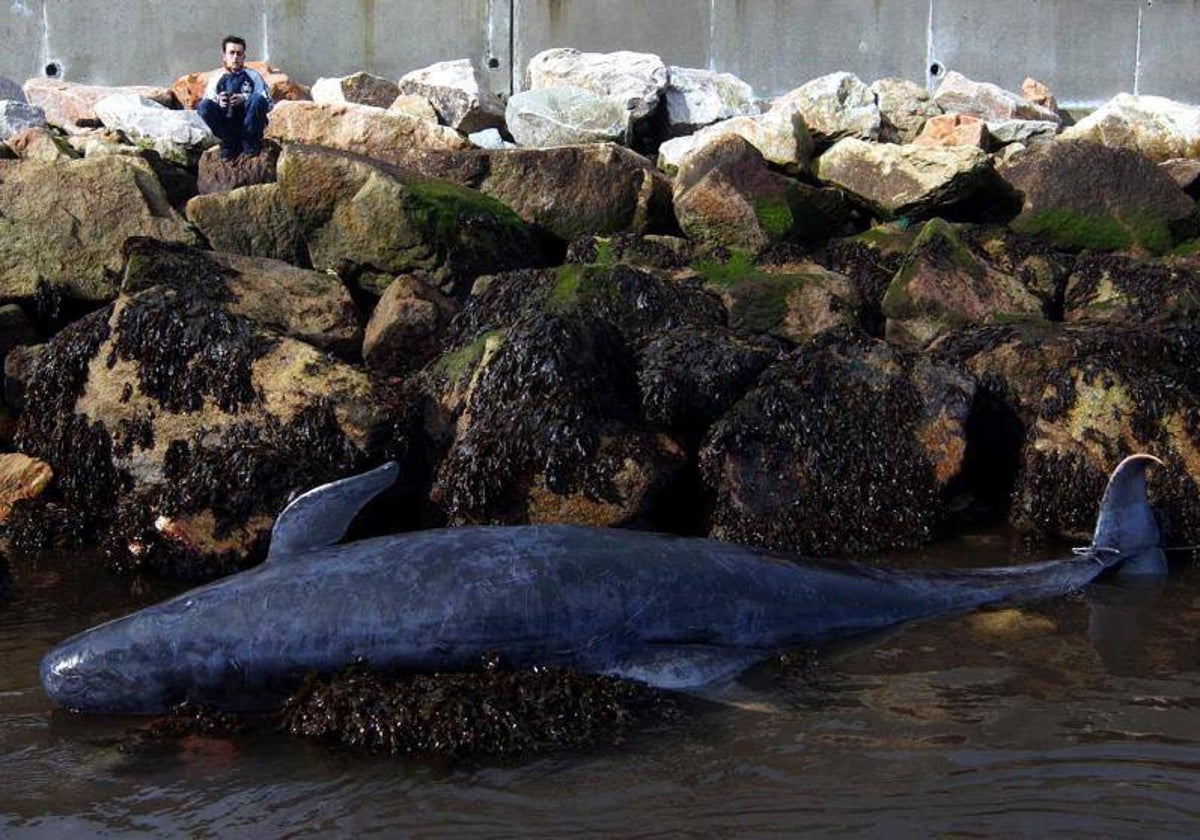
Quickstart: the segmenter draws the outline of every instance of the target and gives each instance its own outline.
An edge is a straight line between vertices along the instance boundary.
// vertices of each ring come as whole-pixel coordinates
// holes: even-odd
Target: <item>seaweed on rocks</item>
[[[77,508],[37,498],[19,500],[14,503],[8,519],[3,528],[11,553],[30,556],[80,549],[89,544],[94,538],[95,525]]]
[[[631,725],[650,716],[661,718],[672,710],[671,702],[658,692],[640,685],[604,676],[585,676],[568,669],[537,667],[510,671],[493,658],[478,671],[414,676],[395,680],[353,666],[325,681],[312,675],[288,702],[282,714],[284,728],[295,736],[334,742],[369,752],[450,757],[510,757],[619,741]]]

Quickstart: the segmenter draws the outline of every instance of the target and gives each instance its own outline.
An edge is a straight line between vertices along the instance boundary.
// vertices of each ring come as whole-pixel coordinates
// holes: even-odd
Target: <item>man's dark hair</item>
[[[246,47],[246,41],[241,37],[234,35],[227,35],[222,41],[222,52],[224,53],[229,43],[239,44],[245,51]]]

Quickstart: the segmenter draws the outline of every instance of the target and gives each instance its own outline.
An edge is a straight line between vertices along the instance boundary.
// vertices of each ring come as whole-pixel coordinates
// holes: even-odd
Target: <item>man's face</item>
[[[224,46],[223,59],[223,65],[225,70],[229,72],[235,72],[239,71],[243,68],[245,60],[245,49],[242,45],[228,41]]]

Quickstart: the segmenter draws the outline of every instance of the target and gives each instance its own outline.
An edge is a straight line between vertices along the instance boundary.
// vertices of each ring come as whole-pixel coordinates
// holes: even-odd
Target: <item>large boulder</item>
[[[572,48],[554,48],[539,53],[529,60],[526,69],[527,88],[533,90],[564,87],[584,88],[594,94],[617,102],[627,113],[631,122],[646,119],[657,110],[669,80],[669,69],[657,55],[625,51],[606,53],[586,53]]]
[[[404,374],[418,369],[439,353],[448,325],[458,310],[454,302],[414,275],[401,275],[386,287],[374,309],[365,330],[362,351],[363,361],[368,368],[390,375]]]
[[[988,150],[990,143],[990,135],[987,125],[981,118],[962,114],[941,114],[927,119],[921,131],[912,142],[917,145],[926,146],[968,146]]]
[[[701,474],[713,498],[712,537],[806,554],[850,555],[927,543],[944,520],[948,487],[964,468],[967,424],[975,388],[971,379],[948,364],[904,353],[881,341],[830,334],[769,367],[753,390],[712,427],[700,455]]]
[[[219,146],[212,146],[201,155],[199,159],[196,192],[201,195],[227,191],[241,187],[275,182],[277,161],[280,151],[280,146],[272,141],[266,141],[259,154],[249,157],[242,154],[232,160],[224,160]]]
[[[810,133],[819,147],[827,146],[845,137],[855,137],[865,140],[879,140],[882,123],[882,115],[874,92],[856,76],[847,72],[836,72],[813,80],[775,99],[771,110],[799,111],[803,116]]]
[[[658,167],[670,174],[676,173],[684,158],[722,137],[732,134],[740,136],[753,146],[774,166],[791,174],[799,174],[807,171],[815,147],[802,114],[796,109],[778,109],[760,115],[736,117],[719,122],[688,136],[673,139],[661,144],[658,155]]]
[[[947,113],[969,114],[989,120],[1023,119],[1061,123],[1061,119],[1055,111],[1026,99],[1022,96],[990,83],[973,81],[957,71],[950,71],[942,80],[934,94],[933,101]]]
[[[489,128],[503,127],[505,120],[505,106],[491,90],[485,76],[470,59],[439,62],[408,73],[399,80],[400,93],[422,97],[431,102],[441,122],[465,134],[469,134]]]
[[[43,127],[47,125],[45,113],[40,107],[17,101],[0,99],[0,143],[6,142],[15,135],[31,127]]]
[[[26,103],[27,99],[20,84],[13,80],[4,76],[0,76],[0,100],[7,100],[22,103]]]
[[[140,238],[127,240],[124,248],[125,260],[121,289],[122,294],[131,295],[156,286],[172,286],[211,297],[221,303],[223,310],[232,315],[244,317],[281,335],[296,339],[349,360],[357,357],[362,338],[357,309],[348,291],[338,278],[327,273],[301,269],[280,261],[230,253],[202,251],[189,247]]]
[[[0,185],[0,298],[33,298],[44,284],[63,296],[88,301],[106,301],[115,297],[122,242],[132,235],[192,244],[196,237],[182,216],[173,209],[151,165],[139,158],[113,156],[70,161],[53,166],[22,162],[8,168]]]
[[[567,242],[581,236],[645,232],[672,228],[674,220],[671,207],[671,183],[644,157],[626,148],[608,143],[552,147],[547,149],[506,149],[426,156],[416,168],[426,174],[471,187],[498,200],[514,210],[525,221]]]
[[[1094,526],[1096,502],[1114,465],[1131,452],[1152,452],[1167,461],[1150,485],[1166,544],[1195,543],[1200,536],[1200,434],[1193,419],[1200,410],[1200,384],[1195,375],[1195,348],[1200,337],[1192,324],[1153,330],[1133,324],[1103,323],[1068,325],[1033,324],[987,327],[950,336],[938,345],[939,352],[964,364],[984,390],[978,430],[990,442],[981,455],[994,460],[990,470],[1007,482],[1013,521],[1023,527],[1072,537],[1085,544]]]
[[[1044,239],[1059,247],[1070,249],[1114,250],[1137,247],[1157,254],[1170,249],[1176,242],[1196,233],[1196,204],[1158,167],[1135,151],[1078,141],[1046,144],[1019,155],[1000,169],[1000,175],[1024,198],[1020,213],[1009,225],[1015,232]]]
[[[93,85],[86,85],[55,79],[36,77],[25,82],[24,89],[29,103],[42,108],[49,123],[65,130],[72,131],[82,127],[94,127],[101,124],[101,119],[95,111],[95,104],[101,100],[114,95],[127,95],[145,98],[169,108],[177,104],[170,89],[147,86],[124,86],[116,87]]]
[[[780,242],[822,240],[840,232],[849,215],[844,198],[835,190],[821,190],[770,170],[761,154],[742,137],[732,134],[723,136],[684,159],[675,183],[675,211],[681,228],[687,236],[704,250],[723,249],[757,254]]]
[[[817,175],[821,181],[840,188],[858,196],[883,218],[933,216],[949,206],[966,202],[993,188],[995,184],[995,174],[990,157],[978,148],[961,146],[947,147],[929,147],[870,143],[851,137],[838,142],[817,160]]]
[[[46,125],[25,128],[8,138],[7,146],[21,160],[50,164],[78,159],[80,155],[63,136],[57,133]]]
[[[183,164],[197,164],[202,150],[218,142],[201,117],[195,111],[173,110],[144,97],[120,94],[99,99],[94,106],[97,116],[107,128],[124,132],[136,144],[152,148],[167,160]]]
[[[493,198],[446,181],[432,179],[376,161],[317,147],[287,145],[279,160],[277,172],[282,201],[298,219],[306,240],[312,266],[318,270],[333,270],[352,281],[365,274],[425,273],[451,296],[461,296],[478,275],[542,263],[542,256],[529,228],[512,210]]]
[[[1200,158],[1200,107],[1156,96],[1121,93],[1064,131],[1060,137],[1065,140],[1087,140],[1107,146],[1132,150],[1155,162],[1161,162],[1174,158]]]
[[[926,120],[943,112],[941,108],[932,101],[925,87],[904,79],[888,77],[871,82],[870,89],[875,96],[882,118],[879,139],[900,144],[910,143],[920,132]]]
[[[671,135],[678,136],[690,134],[701,128],[733,117],[755,115],[759,112],[751,86],[732,74],[720,73],[711,70],[671,66],[669,70],[669,82],[664,94],[668,130]]]
[[[298,218],[284,201],[278,185],[273,183],[243,187],[229,191],[196,196],[186,206],[187,219],[198,229],[213,248],[220,251],[285,261],[300,266],[310,265],[305,233]]]
[[[1098,321],[1119,324],[1147,324],[1161,321],[1186,323],[1194,321],[1200,313],[1200,257],[1194,256],[1144,259],[1122,254],[1088,252],[1079,257],[1067,282],[1063,316],[1067,322]]]
[[[941,335],[969,324],[1004,322],[1022,318],[1041,319],[1047,303],[1031,291],[1017,276],[1005,272],[967,246],[955,227],[938,218],[926,223],[883,299],[882,310],[887,319],[887,337],[889,341],[915,349],[923,348]]]
[[[356,153],[402,166],[430,150],[452,150],[469,148],[470,144],[453,129],[402,113],[369,106],[346,103],[329,105],[300,101],[288,101],[277,104],[272,111],[264,137],[283,143],[297,143],[323,146]]]
[[[321,77],[311,86],[311,98],[316,103],[332,105],[346,103],[365,105],[386,109],[392,104],[400,92],[398,85],[390,80],[364,72],[359,72],[343,77]]]
[[[294,493],[358,471],[387,457],[379,447],[389,447],[397,413],[364,373],[303,342],[280,335],[231,306],[226,294],[199,283],[164,284],[119,297],[114,305],[75,322],[55,336],[30,381],[17,438],[23,451],[52,465],[64,501],[84,515],[123,564],[178,575],[211,575],[256,562],[264,555],[273,519]]]
[[[625,139],[629,128],[628,113],[621,103],[614,99],[598,95],[584,88],[563,86],[525,91],[514,95],[509,99],[506,110],[506,122],[512,137],[519,145],[540,148],[587,143],[598,143]]]

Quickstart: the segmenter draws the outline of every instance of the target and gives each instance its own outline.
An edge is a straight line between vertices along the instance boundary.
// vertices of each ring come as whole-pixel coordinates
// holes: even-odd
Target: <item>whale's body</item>
[[[993,569],[934,572],[897,571],[852,564],[801,562],[770,552],[711,540],[576,526],[472,527],[436,530],[336,544],[354,511],[394,479],[394,465],[312,491],[294,502],[276,524],[269,560],[259,566],[79,634],[50,651],[41,664],[44,687],[55,703],[84,712],[157,713],[185,699],[234,710],[277,706],[310,671],[330,673],[358,660],[388,671],[439,671],[473,667],[489,652],[511,665],[563,665],[594,673],[614,674],[666,688],[696,688],[727,678],[780,650],[828,641],[928,616],[964,611],[986,603],[1047,597],[1077,589],[1120,560],[1161,560],[1156,527],[1145,500],[1144,470],[1149,457],[1134,455],[1113,472],[1092,550],[1068,559]]]

